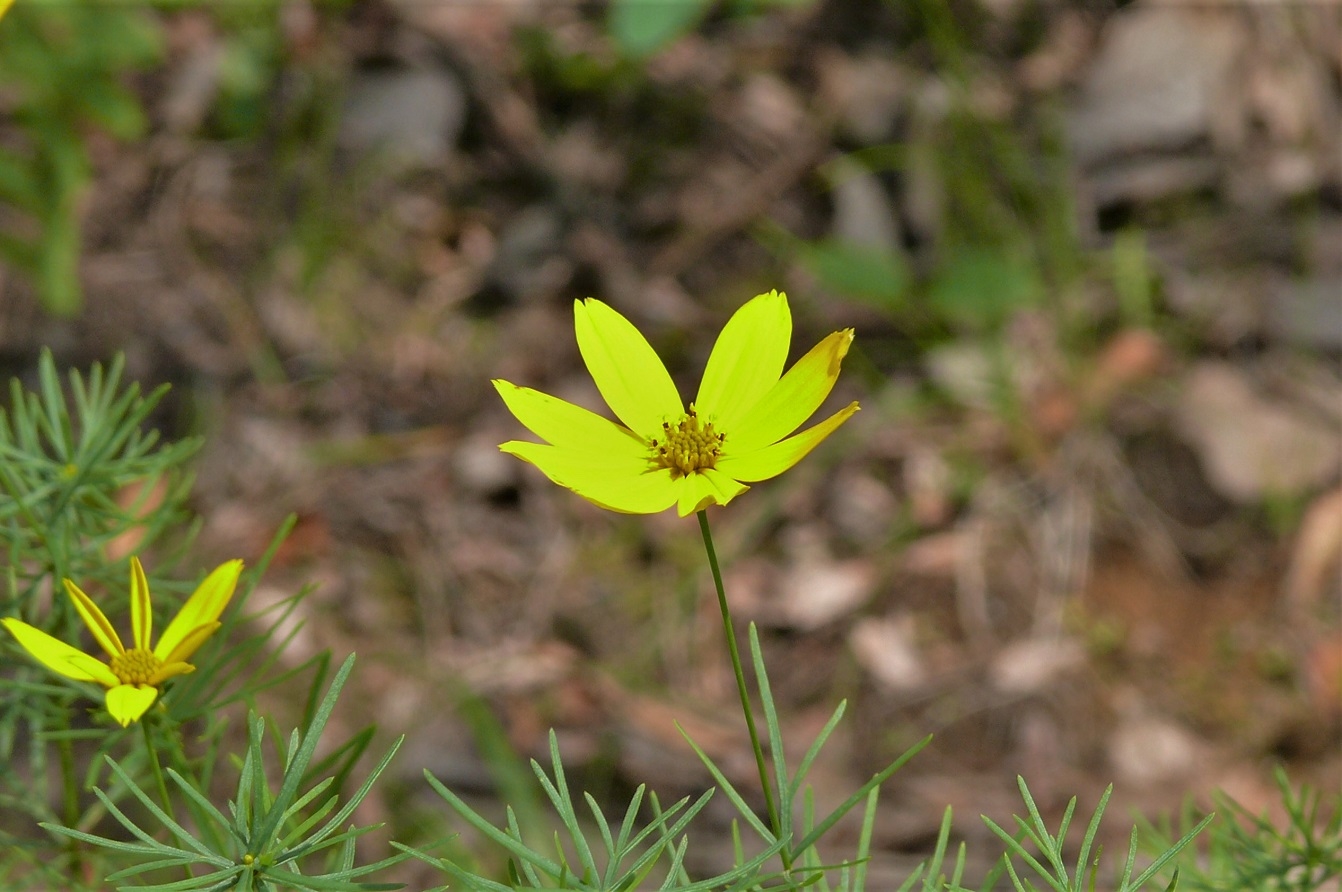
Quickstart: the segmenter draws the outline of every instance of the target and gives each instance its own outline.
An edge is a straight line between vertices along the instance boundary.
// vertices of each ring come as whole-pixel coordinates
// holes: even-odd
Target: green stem
[[[57,745],[58,755],[63,788],[64,825],[73,828],[77,826],[80,817],[79,798],[79,789],[76,781],[72,741],[68,737],[62,736]],[[82,853],[78,840],[70,838],[67,845],[73,874],[78,875],[82,872]],[[67,718],[65,728],[69,727]]]
[[[74,760],[72,743],[69,738],[61,738],[58,745],[60,769],[64,791],[64,822],[67,827],[75,827],[79,819],[79,810],[78,789],[74,774]]]
[[[726,597],[720,569],[705,509],[697,513],[707,555],[715,586],[726,639],[743,711],[760,778],[770,824],[776,834],[781,832],[781,825],[774,799],[766,759],[757,730],[736,638]]]
[[[169,752],[169,770],[175,770],[182,779],[196,790],[204,792],[204,785],[201,778],[188,760],[183,746],[180,729],[168,736]],[[196,828],[209,839],[204,841],[217,852],[225,844],[220,830],[213,821],[201,819],[201,815],[189,796],[182,801],[187,811],[195,821]]]
[[[164,812],[170,817],[174,817],[171,802],[166,785],[157,749],[154,744],[147,717],[143,717],[140,722],[143,733],[148,759],[158,792],[163,804]]]
[[[157,749],[154,744],[151,730],[149,726],[150,717],[146,715],[140,721],[149,762],[158,792],[163,804],[164,813],[175,821],[171,802],[166,785]],[[189,880],[194,876],[189,865],[182,865],[186,876]],[[180,845],[181,841],[176,832],[170,829],[174,842]]]

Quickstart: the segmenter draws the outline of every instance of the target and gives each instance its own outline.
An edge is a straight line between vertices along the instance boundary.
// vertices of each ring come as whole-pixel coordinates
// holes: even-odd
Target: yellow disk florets
[[[157,674],[163,666],[163,662],[150,651],[138,648],[129,650],[111,659],[109,668],[123,684],[156,684]]]
[[[684,475],[715,466],[725,438],[723,434],[715,432],[711,422],[702,422],[692,403],[687,413],[675,423],[663,422],[663,436],[650,441],[652,463],[657,467],[669,468]]]

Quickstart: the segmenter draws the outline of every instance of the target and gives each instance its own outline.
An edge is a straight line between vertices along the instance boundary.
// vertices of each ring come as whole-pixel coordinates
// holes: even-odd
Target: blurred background
[[[336,721],[410,735],[369,814],[412,845],[444,833],[446,819],[419,770],[482,802],[516,784],[554,726],[572,776],[600,797],[646,782],[668,799],[705,788],[709,779],[674,727],[677,721],[741,780],[754,772],[695,524],[669,515],[633,519],[597,510],[495,448],[522,433],[488,383],[498,376],[600,408],[572,337],[572,300],[599,296],[643,330],[690,394],[722,322],[749,297],[785,288],[795,315],[794,357],[835,328],[858,330],[833,402],[860,399],[864,410],[794,470],[712,515],[736,617],[759,623],[788,734],[807,742],[842,697],[850,710],[815,777],[818,798],[836,800],[928,732],[934,742],[889,783],[877,827],[878,868],[924,852],[948,803],[959,835],[992,855],[980,812],[1006,824],[1023,774],[1045,813],[1117,783],[1113,815],[1157,814],[1220,787],[1255,811],[1275,801],[1269,766],[1336,791],[1342,772],[1342,5],[1005,0],[414,0],[18,3],[0,24],[0,373],[31,380],[41,346],[74,368],[125,351],[130,378],[175,386],[154,422],[167,437],[206,434],[194,505],[204,520],[199,563],[259,555],[289,512],[299,521],[256,597],[277,601],[313,581],[288,659],[357,650],[361,663]]]

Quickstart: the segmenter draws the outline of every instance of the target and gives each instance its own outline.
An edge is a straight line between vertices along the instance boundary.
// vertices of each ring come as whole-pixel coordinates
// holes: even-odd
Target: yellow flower
[[[0,19],[4,16],[13,2],[13,0],[0,0]]]
[[[218,618],[232,596],[242,568],[242,560],[227,561],[210,573],[172,620],[155,647],[151,648],[152,612],[147,580],[138,558],[130,558],[131,619],[135,646],[128,651],[104,614],[89,597],[70,580],[64,580],[64,587],[85,623],[110,659],[105,663],[15,618],[0,620],[26,651],[51,671],[76,680],[97,683],[107,687],[106,702],[109,713],[124,727],[140,718],[154,702],[163,683],[170,678],[191,672],[196,668],[186,661],[220,625]]]
[[[683,517],[714,504],[725,505],[752,483],[774,477],[789,469],[859,409],[856,402],[800,434],[789,436],[817,410],[831,390],[854,335],[851,328],[830,334],[783,374],[791,337],[791,317],[785,294],[774,291],[749,300],[726,324],[712,351],[695,401],[685,406],[668,372],[644,337],[620,314],[595,298],[575,303],[576,336],[581,354],[601,394],[622,425],[555,397],[497,379],[493,384],[518,420],[547,443],[509,441],[499,449],[533,464],[555,482],[602,507],[624,513],[657,513],[675,504]]]

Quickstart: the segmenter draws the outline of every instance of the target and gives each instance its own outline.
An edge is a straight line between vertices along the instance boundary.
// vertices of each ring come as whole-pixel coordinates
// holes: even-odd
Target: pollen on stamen
[[[692,403],[688,411],[675,423],[663,422],[663,437],[650,440],[650,459],[655,467],[668,468],[684,476],[714,466],[720,455],[725,436],[715,431],[712,422],[703,422],[698,415]]]
[[[118,656],[111,658],[110,669],[123,684],[152,684],[156,675],[163,665],[162,661],[150,651],[136,648],[129,650]]]

